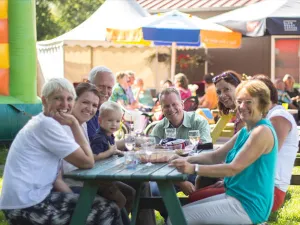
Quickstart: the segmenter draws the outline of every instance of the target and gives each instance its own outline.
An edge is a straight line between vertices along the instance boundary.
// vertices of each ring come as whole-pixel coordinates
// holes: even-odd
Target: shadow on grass
[[[4,165],[6,161],[6,159],[8,152],[8,146],[4,144],[0,144],[0,165]]]

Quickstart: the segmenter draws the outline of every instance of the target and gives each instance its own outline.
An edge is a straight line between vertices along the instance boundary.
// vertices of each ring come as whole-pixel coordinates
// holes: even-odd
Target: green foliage
[[[37,34],[37,41],[51,39],[59,35],[59,33],[61,29],[54,16],[51,11],[50,4],[53,1],[49,0],[36,0],[36,14]]]
[[[36,0],[36,11],[37,33],[37,41],[51,39],[57,36],[61,35],[74,28],[83,22],[89,17],[100,7],[104,0]]]
[[[62,31],[66,32],[74,28],[83,22],[95,12],[101,5],[104,1],[105,0],[54,0],[61,18],[58,19],[58,23],[62,29]]]

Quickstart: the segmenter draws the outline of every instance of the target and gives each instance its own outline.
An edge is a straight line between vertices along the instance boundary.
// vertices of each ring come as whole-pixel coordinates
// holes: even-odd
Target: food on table
[[[138,152],[137,153],[137,157],[140,161],[142,163],[146,163],[150,161],[152,163],[161,163],[168,162],[171,158],[171,157],[175,155],[175,151],[161,150],[157,150],[156,148],[150,155],[145,153],[147,152],[142,150]]]

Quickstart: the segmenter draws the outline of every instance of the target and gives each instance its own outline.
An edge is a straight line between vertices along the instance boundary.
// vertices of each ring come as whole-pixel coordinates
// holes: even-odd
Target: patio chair
[[[192,96],[187,98],[183,101],[184,106],[184,110],[187,111],[194,111],[198,108],[199,102],[198,97],[196,96]]]

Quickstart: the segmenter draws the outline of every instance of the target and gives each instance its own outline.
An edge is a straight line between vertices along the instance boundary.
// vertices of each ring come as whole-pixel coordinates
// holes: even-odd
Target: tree
[[[54,16],[51,11],[50,6],[51,0],[36,0],[36,14],[37,34],[37,39],[38,41],[43,40],[45,40],[53,38],[60,34],[61,28],[55,19]]]
[[[37,40],[45,40],[53,38],[66,32],[74,28],[84,21],[96,11],[101,5],[106,0],[36,0],[36,11],[37,33]]]
[[[60,19],[58,20],[58,24],[59,24],[63,32],[66,32],[74,28],[83,22],[89,17],[103,4],[104,0],[52,0],[54,1],[56,5],[60,15]]]

